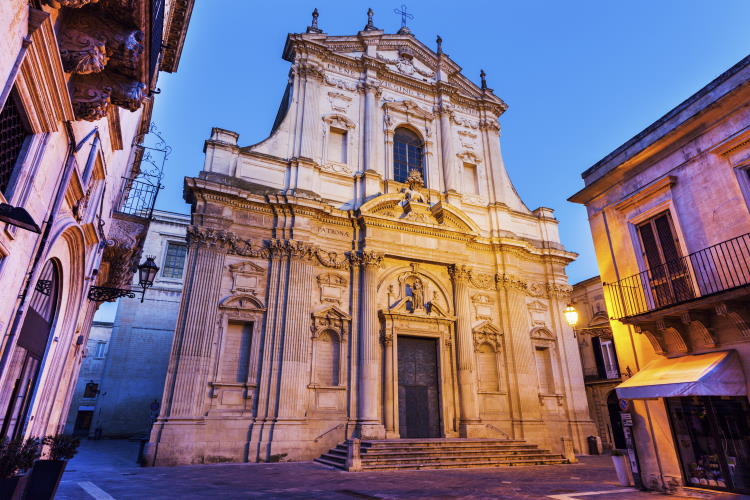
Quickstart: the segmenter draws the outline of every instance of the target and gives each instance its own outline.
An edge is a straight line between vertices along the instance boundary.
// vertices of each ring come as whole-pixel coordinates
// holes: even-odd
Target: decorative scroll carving
[[[346,95],[339,92],[328,92],[329,99],[332,109],[342,112],[346,112],[348,109],[352,101],[351,97]]]
[[[378,268],[382,267],[384,257],[382,253],[373,251],[364,250],[360,252],[361,264],[365,267],[373,267]]]
[[[98,0],[47,0],[47,4],[54,8],[59,8],[63,7],[72,8],[80,8],[90,4],[94,4],[100,1]]]
[[[429,78],[435,78],[435,73],[431,71],[422,69],[414,64],[414,52],[409,46],[403,46],[398,48],[398,59],[393,59],[378,53],[377,55],[377,59],[389,65],[394,66],[397,71],[407,75],[412,76],[416,73]]]
[[[518,277],[514,275],[506,274],[496,275],[496,281],[498,285],[504,288],[509,289],[514,289],[526,293],[528,292],[528,283],[522,280]]]
[[[353,82],[351,82],[341,79],[334,78],[326,74],[324,78],[325,79],[325,83],[331,86],[342,89],[342,90],[355,91],[357,90],[357,85]]]
[[[222,251],[229,251],[236,240],[236,235],[228,231],[192,225],[187,228],[186,238],[189,246],[204,246],[216,249]]]
[[[656,354],[663,355],[666,353],[662,341],[654,332],[649,329],[645,329],[635,324],[634,328],[637,333],[641,333],[645,335],[651,344]]]
[[[427,111],[422,108],[414,101],[406,99],[401,101],[390,101],[383,104],[383,108],[390,113],[395,112],[401,113],[407,117],[407,121],[410,116],[412,116],[426,120],[433,120],[434,116],[432,112]]]
[[[473,328],[472,333],[473,333],[474,347],[476,352],[478,352],[481,345],[485,343],[491,345],[496,352],[498,351],[501,345],[501,338],[502,334],[501,330],[496,327],[488,321],[483,321]]]
[[[107,66],[137,80],[140,61],[144,51],[144,33],[137,29],[127,28],[119,24],[110,17],[91,13],[91,10],[64,17],[59,45],[61,57],[65,71],[81,74],[100,72]]]
[[[313,339],[317,338],[323,331],[331,331],[336,333],[342,343],[347,341],[351,316],[339,308],[334,305],[328,305],[319,309],[311,314],[312,320],[311,330]]]
[[[495,119],[483,119],[479,121],[479,128],[482,129],[488,129],[496,131],[500,131],[500,126],[497,120]]]
[[[107,279],[103,285],[114,288],[129,288],[132,278],[140,257],[141,244],[145,234],[146,227],[138,222],[113,219],[104,251],[103,259],[108,265]]]
[[[573,290],[572,286],[567,284],[551,283],[547,283],[546,286],[547,292],[550,297],[559,298],[565,298],[569,297]]]
[[[495,276],[490,274],[478,273],[473,273],[469,276],[469,280],[472,286],[476,288],[487,290],[496,290],[496,283]]]
[[[146,87],[143,83],[129,79],[116,73],[106,71],[99,73],[84,75],[75,75],[72,79],[72,95],[73,107],[77,118],[92,121],[106,117],[110,103],[120,106],[131,111],[135,111],[139,108],[146,96]]]

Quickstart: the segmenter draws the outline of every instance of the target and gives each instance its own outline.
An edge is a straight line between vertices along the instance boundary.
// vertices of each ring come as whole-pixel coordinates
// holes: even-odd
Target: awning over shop
[[[637,399],[692,396],[743,396],[747,394],[747,384],[736,351],[720,351],[705,354],[687,355],[676,358],[663,358],[652,361],[632,377],[615,388],[620,399]]]

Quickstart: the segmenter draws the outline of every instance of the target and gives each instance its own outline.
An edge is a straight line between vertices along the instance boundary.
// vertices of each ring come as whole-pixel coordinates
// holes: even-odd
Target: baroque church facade
[[[577,256],[562,247],[552,209],[528,210],[515,191],[502,162],[498,119],[508,106],[484,83],[474,85],[438,44],[434,52],[405,29],[390,35],[375,26],[370,13],[366,27],[353,36],[329,36],[317,27],[317,12],[306,33],[289,34],[282,57],[291,63],[288,86],[270,137],[255,145],[239,146],[236,132],[215,128],[205,144],[205,165],[198,176],[185,178],[185,195],[192,208],[184,292],[159,416],[146,452],[153,465],[231,461],[310,460],[345,439],[454,438],[518,438],[559,452],[563,437],[582,453],[588,436],[596,433],[588,412],[576,339],[562,316],[571,291],[563,268]]]

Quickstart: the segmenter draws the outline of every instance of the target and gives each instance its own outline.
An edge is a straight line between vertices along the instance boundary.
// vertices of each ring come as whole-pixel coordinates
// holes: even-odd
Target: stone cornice
[[[195,0],[171,0],[169,16],[166,21],[164,47],[162,50],[162,60],[160,65],[160,69],[167,72],[173,73],[177,71],[178,66],[193,8]]]

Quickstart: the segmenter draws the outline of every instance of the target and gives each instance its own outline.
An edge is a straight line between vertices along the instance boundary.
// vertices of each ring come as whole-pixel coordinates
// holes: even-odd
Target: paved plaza
[[[553,498],[561,500],[586,499],[658,499],[665,495],[635,491],[618,485],[609,457],[582,457],[581,462],[573,465],[457,470],[435,470],[384,472],[347,473],[310,462],[259,464],[227,464],[142,468],[135,464],[138,448],[134,441],[83,441],[78,456],[69,463],[57,496],[58,500],[125,499],[191,499],[195,498],[232,499],[262,498],[267,499],[299,499],[314,498],[337,499],[384,499],[489,498],[526,499]]]

